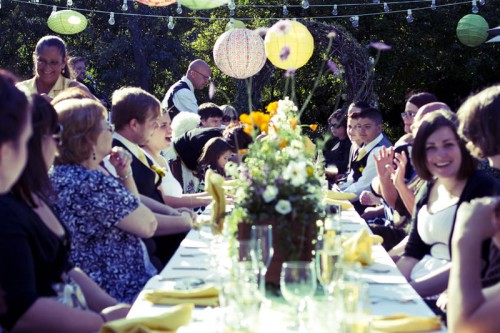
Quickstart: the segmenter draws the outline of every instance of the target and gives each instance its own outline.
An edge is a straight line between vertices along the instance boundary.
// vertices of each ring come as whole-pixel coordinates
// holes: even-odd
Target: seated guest
[[[154,254],[161,262],[160,266],[165,265],[175,252],[188,231],[190,230],[192,222],[196,215],[191,209],[185,208],[174,209],[165,204],[158,188],[161,182],[160,174],[152,168],[153,162],[148,158],[140,147],[147,144],[158,125],[158,120],[161,115],[161,106],[157,98],[140,88],[126,87],[115,91],[112,97],[111,119],[116,128],[113,138],[113,145],[126,149],[132,156],[132,175],[143,203],[153,211],[158,222],[158,227],[153,241],[147,242],[149,254]],[[111,172],[113,167],[108,165]]]
[[[170,125],[170,117],[168,113],[164,113],[159,119],[159,127],[155,129],[150,139],[143,148],[154,164],[162,169],[164,173],[161,184],[159,188],[164,202],[172,207],[188,207],[193,208],[205,206],[211,203],[212,198],[209,194],[205,192],[193,194],[183,194],[183,189],[181,185],[172,174],[168,162],[160,153],[164,150],[169,148],[171,144],[172,133]],[[175,119],[181,119],[184,112],[180,112]],[[191,115],[198,116],[192,113],[187,113]]]
[[[356,194],[357,196],[353,203],[358,213],[362,214],[364,207],[359,201],[359,195],[365,190],[369,189],[371,181],[376,175],[376,168],[375,161],[373,156],[384,146],[388,147],[392,145],[382,134],[382,117],[379,111],[373,108],[367,108],[358,113],[351,114],[350,118],[357,120],[356,129],[359,136],[363,143],[351,164],[351,170],[346,181],[340,188],[344,191]]]
[[[224,168],[232,154],[231,147],[226,140],[222,138],[217,137],[211,139],[204,145],[202,153],[198,160],[198,170],[197,175],[203,181],[205,173],[207,169],[211,169],[220,175],[225,176],[225,172]]]
[[[207,128],[220,128],[222,123],[223,112],[219,106],[213,103],[204,103],[199,106],[198,113],[200,117],[201,123],[200,127]]]
[[[16,85],[28,94],[34,93],[43,94],[49,100],[53,99],[61,92],[70,87],[79,87],[87,92],[88,90],[84,85],[74,80],[70,79],[70,73],[67,64],[68,57],[65,42],[60,38],[56,36],[45,36],[38,41],[33,55],[35,72],[35,76],[28,80],[22,81]]]
[[[0,209],[2,216],[0,223],[0,284],[5,291],[6,312],[0,315],[0,326],[8,332],[77,332],[88,333],[98,331],[105,321],[123,318],[129,310],[129,305],[120,304],[101,289],[81,269],[72,267],[69,261],[70,238],[67,230],[50,208],[52,192],[47,172],[48,167],[52,164],[57,148],[61,128],[57,123],[57,115],[48,102],[41,96],[34,96],[33,126],[26,122],[32,118],[26,115],[30,111],[26,96],[12,86],[7,88],[0,77],[0,101],[1,165],[2,193],[6,192],[23,169],[28,151],[29,160],[19,180],[15,183],[11,193],[0,196]],[[15,146],[15,154],[10,153],[4,144]],[[26,142],[32,132],[31,138],[26,152]]]
[[[50,175],[55,189],[59,196],[55,209],[62,221],[69,229],[72,235],[71,260],[89,274],[91,278],[112,296],[122,301],[132,302],[149,278],[157,272],[149,259],[146,248],[141,239],[152,237],[156,230],[157,222],[152,212],[140,202],[130,169],[131,158],[123,151],[115,150],[109,159],[119,174],[118,180],[104,173],[100,165],[101,161],[112,152],[111,146],[113,129],[107,122],[107,111],[103,105],[90,99],[60,101],[56,106],[60,122],[64,129],[61,138],[60,154]],[[125,187],[131,188],[135,195]]]
[[[487,332],[497,332],[500,325],[500,319],[498,315],[498,307],[500,303],[500,285],[497,280],[496,284],[488,288],[484,288],[483,269],[481,261],[482,253],[481,243],[485,240],[493,238],[492,247],[500,247],[500,238],[499,197],[494,198],[484,198],[472,200],[469,204],[464,203],[460,208],[452,241],[452,249],[454,254],[449,283],[450,292],[448,306],[448,326],[450,330],[457,333],[468,332],[480,333]],[[500,85],[494,85],[469,98],[460,108],[457,114],[460,121],[459,132],[461,137],[468,141],[467,147],[473,155],[481,159],[487,158],[492,167],[500,169],[500,127],[498,121],[500,114]],[[498,248],[496,258],[498,263]]]
[[[422,297],[431,297],[429,302],[432,307],[435,296],[446,290],[451,264],[451,238],[453,234],[458,209],[463,202],[479,197],[495,193],[499,190],[499,186],[494,179],[481,172],[476,170],[476,162],[465,149],[465,145],[456,132],[458,122],[456,117],[453,113],[445,111],[435,111],[423,117],[414,141],[412,152],[412,160],[418,176],[426,182],[416,196],[411,229],[404,254],[397,262],[397,266],[413,287]],[[482,258],[484,267],[488,266],[487,243]]]
[[[324,153],[325,163],[327,166],[332,165],[336,166],[339,174],[344,174],[347,170],[350,154],[351,142],[347,135],[347,117],[342,109],[338,109],[329,117],[328,121],[333,137],[333,143],[332,148]]]
[[[108,102],[108,97],[101,93],[97,91],[97,84],[95,80],[86,72],[87,61],[85,58],[78,56],[72,57],[68,60],[68,65],[70,73],[70,77],[74,80],[76,80],[86,86],[93,96],[99,99],[107,109],[109,107]]]
[[[233,106],[229,105],[223,105],[220,107],[223,112],[222,123],[222,125],[226,127],[231,126],[239,125],[240,124],[239,120],[239,116],[237,111]]]

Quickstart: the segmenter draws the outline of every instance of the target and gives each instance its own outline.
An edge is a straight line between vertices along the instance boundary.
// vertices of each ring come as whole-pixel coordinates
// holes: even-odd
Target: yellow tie
[[[363,146],[359,151],[358,154],[358,158],[357,156],[356,161],[360,161],[365,155],[366,154],[366,150]]]
[[[141,162],[149,168],[150,166],[148,162],[146,157],[140,148],[138,148],[138,152],[137,157]]]

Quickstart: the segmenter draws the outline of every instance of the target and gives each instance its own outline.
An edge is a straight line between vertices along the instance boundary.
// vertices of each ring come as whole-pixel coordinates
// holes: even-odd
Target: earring
[[[93,154],[93,160],[96,160],[96,155],[94,151]]]

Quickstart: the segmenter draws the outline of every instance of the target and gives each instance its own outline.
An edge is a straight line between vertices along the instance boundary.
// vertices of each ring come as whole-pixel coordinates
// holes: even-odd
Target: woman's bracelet
[[[132,174],[132,170],[130,169],[129,173],[126,175],[122,177],[117,177],[118,180],[123,181],[127,180]]]

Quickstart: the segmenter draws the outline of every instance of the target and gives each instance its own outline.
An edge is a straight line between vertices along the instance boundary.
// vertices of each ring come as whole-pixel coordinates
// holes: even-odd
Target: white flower
[[[273,185],[267,185],[264,192],[262,195],[263,198],[266,203],[268,203],[275,199],[278,193],[279,192],[277,187]]]
[[[291,212],[292,208],[291,203],[287,200],[280,199],[275,206],[275,210],[279,213],[283,215],[285,215]]]
[[[283,173],[283,178],[286,180],[290,181],[291,184],[296,187],[303,185],[306,182],[307,178],[306,163],[303,161],[293,162],[292,160],[286,168]]]
[[[225,171],[228,176],[236,177],[239,175],[238,170],[238,164],[235,163],[231,161],[228,161],[225,166]]]

